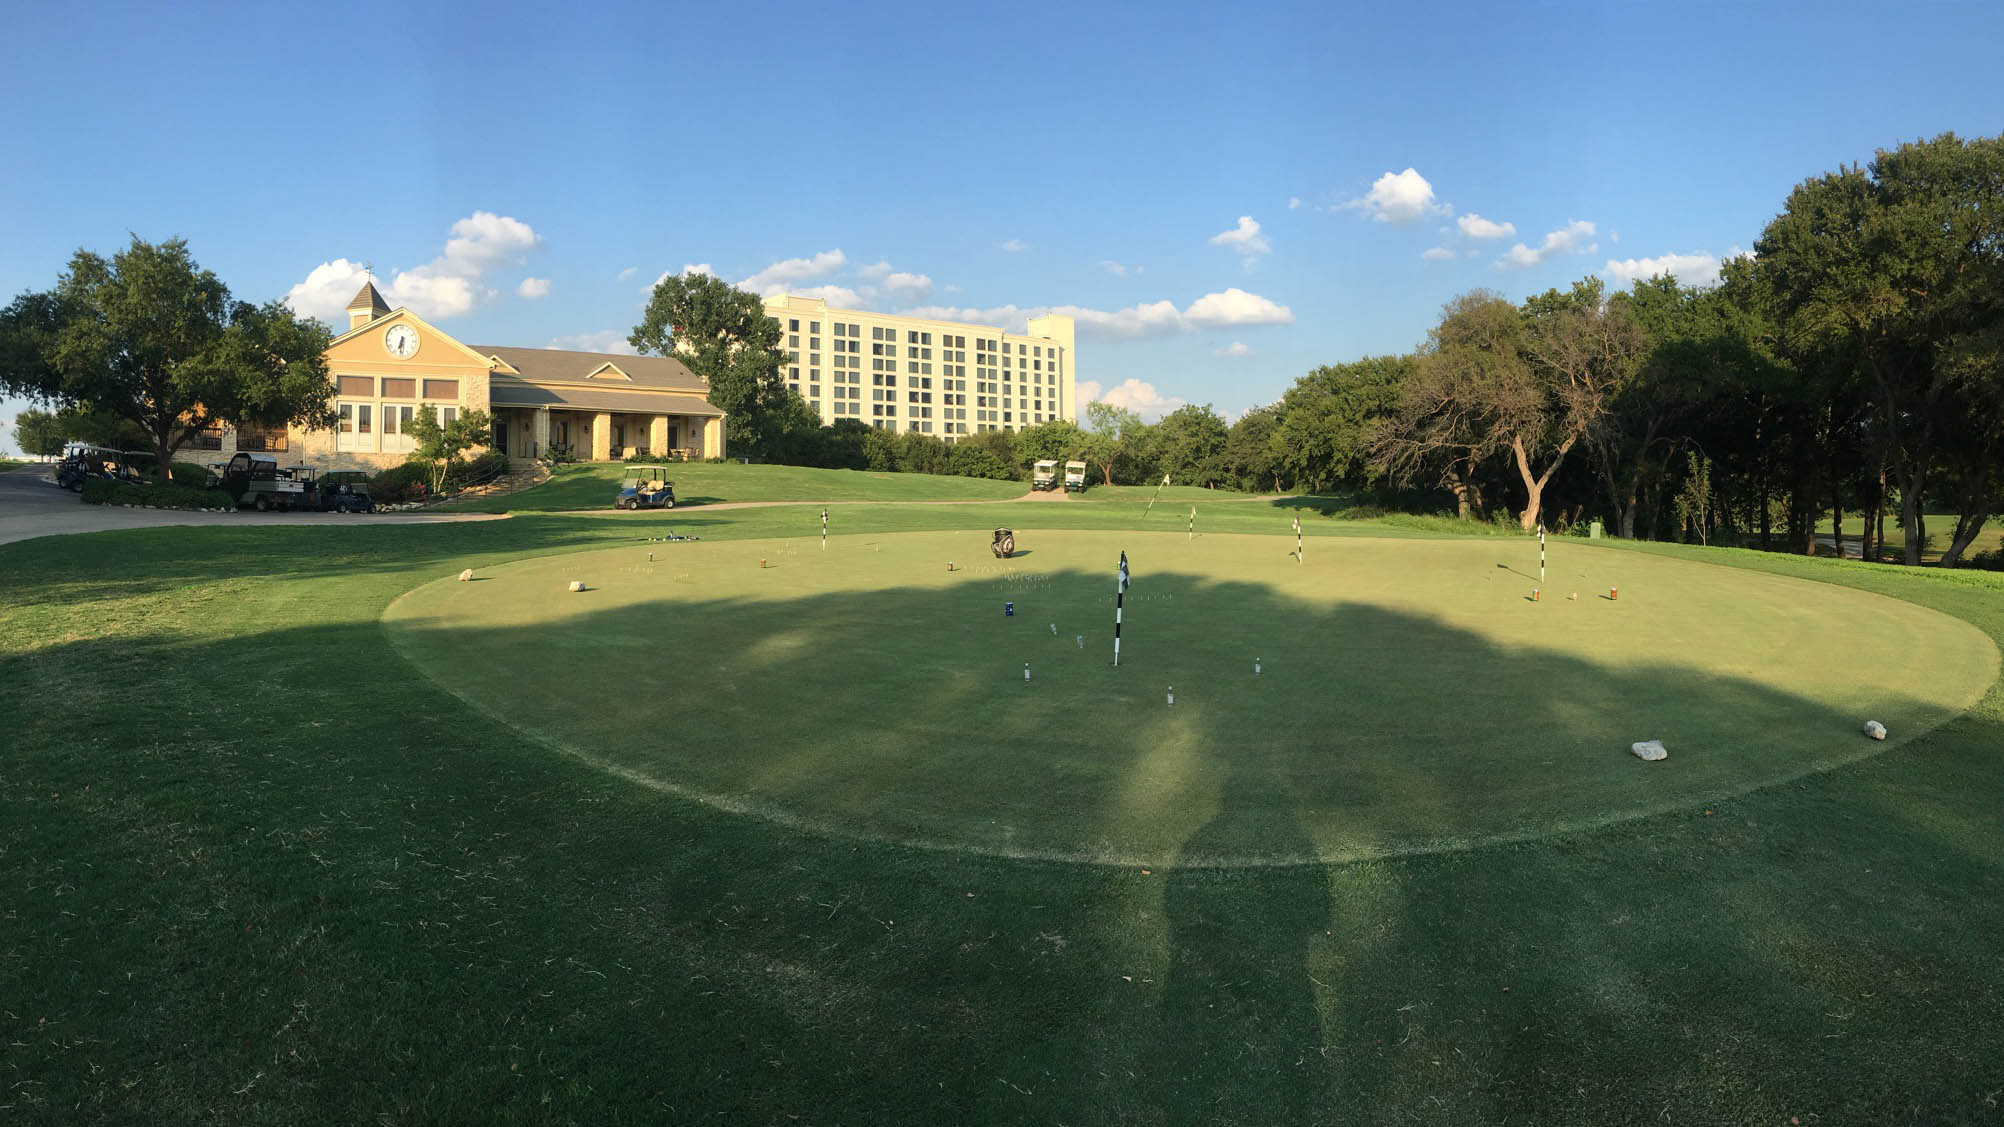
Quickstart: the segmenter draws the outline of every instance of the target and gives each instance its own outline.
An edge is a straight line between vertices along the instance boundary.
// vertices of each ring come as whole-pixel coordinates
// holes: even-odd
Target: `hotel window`
[[[908,361],[908,366],[907,371],[911,373],[916,373],[918,370],[918,363],[915,361]]]
[[[798,319],[789,319],[789,331],[797,333],[801,324]]]
[[[820,330],[820,323],[817,321],[809,322],[809,334],[819,334]]]
[[[252,424],[237,428],[237,449],[247,451],[283,452],[287,450],[287,429],[283,426],[263,427]],[[386,408],[385,420],[387,424],[389,409]]]
[[[790,379],[797,381],[800,377],[800,371],[798,367],[792,367],[790,370]]]
[[[372,416],[373,406],[369,404],[356,404],[356,433],[365,435],[372,433]]]
[[[345,435],[353,432],[353,404],[342,403],[337,406],[337,433]]]
[[[789,336],[788,343],[789,348],[797,349],[799,346],[799,337],[796,333]]]

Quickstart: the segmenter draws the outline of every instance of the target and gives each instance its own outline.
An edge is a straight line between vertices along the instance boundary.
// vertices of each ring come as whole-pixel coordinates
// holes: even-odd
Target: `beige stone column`
[[[614,460],[611,448],[612,430],[612,417],[610,413],[600,412],[593,417],[592,426],[591,460],[601,462]]]
[[[699,455],[706,458],[726,456],[724,425],[723,418],[712,418],[705,421],[703,429],[703,443]]]
[[[548,407],[538,407],[533,413],[532,437],[535,455],[539,457],[548,453],[551,440],[551,415]]]
[[[649,442],[650,456],[660,460],[666,457],[668,445],[668,415],[658,414],[650,417],[649,432]]]

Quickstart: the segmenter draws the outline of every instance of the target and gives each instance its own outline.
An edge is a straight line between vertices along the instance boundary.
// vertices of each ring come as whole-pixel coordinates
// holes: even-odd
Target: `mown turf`
[[[668,468],[679,506],[724,502],[981,500],[1019,497],[1028,491],[1027,483],[935,475],[886,473],[770,465],[671,463]],[[630,469],[622,463],[560,465],[549,482],[511,495],[452,503],[446,507],[482,512],[608,511]]]
[[[1430,856],[1273,868],[1105,867],[944,853],[796,831],[634,785],[534,743],[440,690],[395,654],[378,618],[399,593],[465,566],[625,544],[653,522],[576,514],[469,525],[176,528],[0,546],[0,717],[0,1109],[23,1123],[807,1122],[1975,1123],[1999,1118],[2004,966],[2004,702],[1995,684],[1964,718],[1884,755],[1733,798],[1593,830]],[[2004,583],[1830,562],[1652,546],[1638,554],[1711,561],[1893,594],[2004,636]],[[1256,780],[1233,780],[1189,843],[1194,855],[1303,847]],[[778,508],[661,519],[721,541],[808,533],[810,511]],[[845,534],[981,526],[956,506],[845,510]],[[998,505],[1082,528],[1142,527],[1138,505]],[[667,679],[715,658],[702,639],[668,634],[629,667]],[[1199,520],[1283,537],[1288,513],[1265,505],[1214,506]],[[1472,737],[1522,720],[1482,716]],[[701,738],[699,715],[663,737]],[[972,739],[996,721],[963,716]],[[550,660],[522,652],[525,678]]]
[[[980,534],[946,533],[775,540],[644,543],[486,568],[474,584],[441,579],[401,597],[386,614],[396,648],[443,687],[550,746],[733,808],[873,838],[1010,855],[1166,866],[1344,860],[1549,833],[1738,792],[1879,751],[1858,729],[1871,716],[1902,738],[1918,735],[1970,706],[1998,675],[1996,647],[1974,627],[1915,605],[1824,585],[1563,544],[1546,601],[1534,602],[1536,545],[1478,540],[1324,540],[1299,564],[1285,536],[1017,530],[1018,557],[995,561]],[[1301,851],[1193,853],[1191,841],[1233,786],[1300,830]],[[1111,667],[1111,563],[1125,550],[1141,581],[1125,598],[1125,661]],[[1676,748],[1672,763],[1642,770],[1627,745],[1654,736]],[[701,646],[704,662],[651,672],[662,643]],[[518,673],[523,652],[548,664],[537,677]],[[1856,660],[1861,652],[1887,655],[1884,669]]]

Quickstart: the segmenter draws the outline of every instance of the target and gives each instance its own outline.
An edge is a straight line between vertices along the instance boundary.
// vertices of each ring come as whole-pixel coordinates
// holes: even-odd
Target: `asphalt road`
[[[163,526],[336,523],[347,525],[390,523],[427,523],[505,519],[497,514],[436,514],[430,513],[351,515],[329,513],[183,512],[82,504],[77,495],[59,488],[47,477],[51,467],[31,466],[0,474],[0,544],[50,535]]]

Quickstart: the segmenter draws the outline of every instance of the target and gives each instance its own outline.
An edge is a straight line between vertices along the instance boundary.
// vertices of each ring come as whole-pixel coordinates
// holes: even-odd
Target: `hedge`
[[[177,485],[138,485],[94,477],[84,483],[80,498],[85,503],[140,506],[156,508],[187,510],[230,510],[236,507],[229,495],[219,490],[200,489]]]

